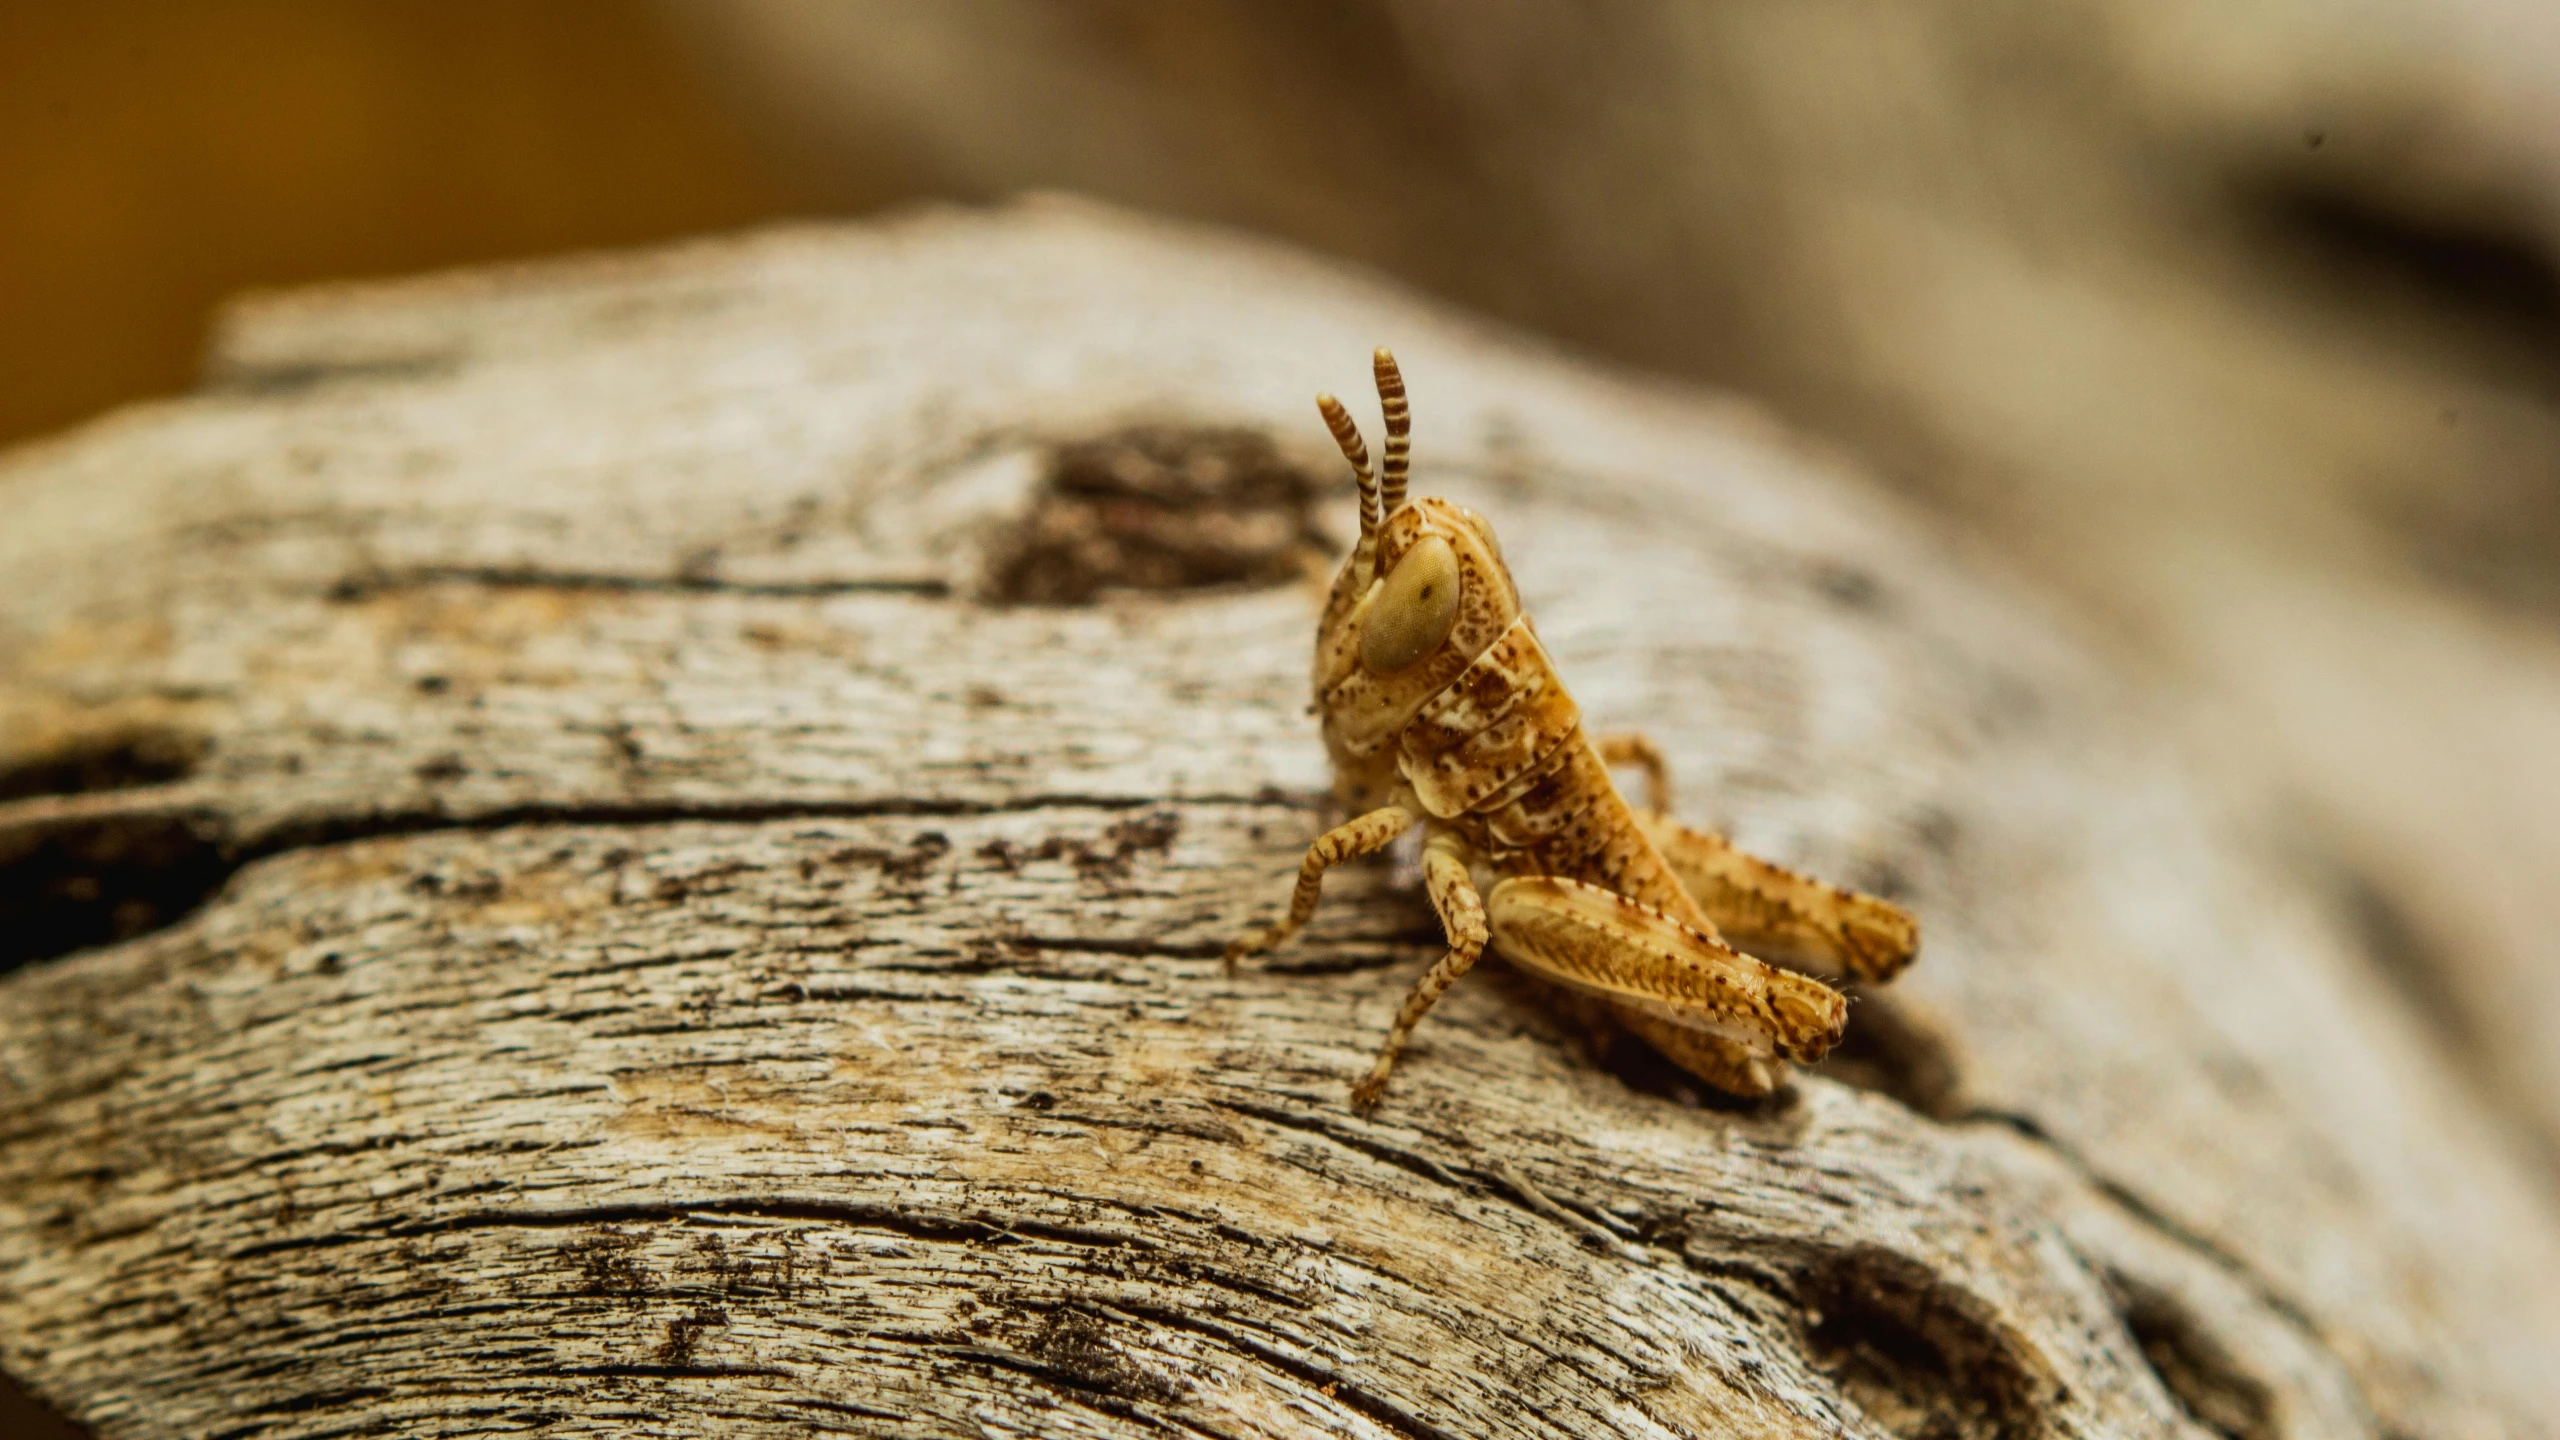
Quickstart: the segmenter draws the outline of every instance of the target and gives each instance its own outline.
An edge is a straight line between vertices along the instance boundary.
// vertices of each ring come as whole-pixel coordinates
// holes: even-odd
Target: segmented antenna
[[[1381,466],[1381,522],[1405,503],[1410,460],[1410,415],[1403,378],[1391,351],[1382,346],[1375,351],[1374,370],[1385,421],[1385,436]]]
[[[1362,539],[1371,536],[1383,517],[1378,480],[1372,469],[1365,442],[1348,410],[1331,393],[1319,393],[1315,400],[1341,452],[1353,468],[1361,502],[1360,522]]]

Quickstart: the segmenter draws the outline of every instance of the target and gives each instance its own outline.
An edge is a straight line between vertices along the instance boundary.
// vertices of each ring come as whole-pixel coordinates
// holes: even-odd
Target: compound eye
[[[1439,536],[1426,536],[1405,553],[1387,577],[1373,601],[1363,625],[1361,659],[1371,673],[1390,674],[1409,667],[1438,647],[1452,630],[1459,606],[1461,582],[1459,562],[1452,546]]]
[[[1484,543],[1491,555],[1498,561],[1502,559],[1501,547],[1489,523],[1481,514],[1470,509],[1461,509],[1459,513]]]

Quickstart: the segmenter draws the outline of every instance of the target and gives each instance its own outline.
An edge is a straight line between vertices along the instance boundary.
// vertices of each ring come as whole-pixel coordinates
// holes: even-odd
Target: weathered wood
[[[1752,394],[1868,455],[2069,601],[2216,762],[2363,911],[2375,942],[2474,1082],[2560,1164],[2560,717],[2560,428],[2542,280],[2484,305],[2483,277],[2546,274],[2560,216],[2560,71],[2544,63],[2548,0],[2469,0],[2460,26],[2433,0],[2190,12],[2152,0],[2075,0],[2023,10],[1865,0],[1622,0],[1571,9],[1501,0],[1131,6],[1123,0],[735,1],[681,12],[764,130],[858,178],[893,151],[934,194],[987,195],[1054,185],[1282,235],[1605,354]],[[2462,116],[2376,135],[2348,116]]]
[[[2541,1182],[2356,949],[2351,915],[2142,734],[2142,708],[1982,558],[1731,408],[1590,371],[1267,246],[1049,204],[261,301],[232,318],[204,395],[114,418],[11,461],[0,574],[0,910],[21,956],[126,936],[0,981],[0,1364],[105,1436],[471,1431],[925,1434],[2224,1434],[2238,1437],[2549,1434],[2560,1415],[2560,1220]],[[1495,969],[1442,1002],[1372,1120],[1344,1097],[1433,935],[1426,907],[1392,867],[1348,873],[1305,941],[1230,980],[1216,949],[1276,904],[1325,782],[1302,691],[1314,595],[1294,581],[1004,604],[1137,575],[1172,584],[1290,570],[1310,524],[1348,531],[1307,393],[1351,383],[1377,340],[1396,344],[1416,389],[1418,484],[1484,506],[1593,725],[1648,728],[1678,767],[1686,811],[1776,855],[1902,895],[1929,927],[1922,964],[1854,1014],[1849,1054],[1761,1109],[1707,1106],[1661,1066],[1564,1030],[1542,992]]]

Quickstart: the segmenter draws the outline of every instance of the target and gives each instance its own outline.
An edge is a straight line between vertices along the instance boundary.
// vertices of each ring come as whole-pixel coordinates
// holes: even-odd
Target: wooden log
[[[2347,908],[2144,731],[2145,705],[1984,555],[1733,405],[1592,369],[1279,248],[1056,201],[254,301],[226,323],[205,390],[19,452],[0,474],[0,916],[15,971],[0,1007],[0,1367],[102,1437],[468,1433],[1258,1435],[2458,1436],[2549,1433],[2560,1414],[2560,1220],[2540,1176],[2362,953]],[[1278,904],[1327,782],[1304,698],[1313,554],[1349,533],[1348,487],[1306,396],[1355,386],[1375,342],[1396,344],[1415,389],[1418,485],[1486,509],[1594,727],[1649,729],[1672,757],[1687,817],[1917,908],[1929,948],[1904,982],[1855,1006],[1847,1051],[1762,1107],[1711,1101],[1637,1047],[1577,1033],[1531,983],[1488,966],[1430,1017],[1376,1116],[1345,1095],[1436,933],[1409,876],[1390,864],[1340,874],[1310,935],[1230,979],[1217,949]]]

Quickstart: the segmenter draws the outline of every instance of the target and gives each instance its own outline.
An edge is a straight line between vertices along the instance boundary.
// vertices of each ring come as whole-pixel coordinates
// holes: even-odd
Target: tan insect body
[[[1641,735],[1592,740],[1526,613],[1485,518],[1439,497],[1405,498],[1410,429],[1403,380],[1389,351],[1377,351],[1375,371],[1388,426],[1381,476],[1373,475],[1356,423],[1330,394],[1317,405],[1355,474],[1361,498],[1361,537],[1332,587],[1319,628],[1312,681],[1341,801],[1354,816],[1309,847],[1286,919],[1229,947],[1228,963],[1285,941],[1313,915],[1324,871],[1423,828],[1425,882],[1450,948],[1409,994],[1353,1100],[1364,1109],[1378,1100],[1405,1039],[1434,1002],[1489,946],[1533,974],[1598,998],[1625,1025],[1699,1078],[1740,1095],[1768,1094],[1781,1081],[1784,1060],[1816,1061],[1839,1040],[1848,1018],[1845,996],[1821,979],[1741,953],[1729,941],[1772,947],[1798,961],[1874,983],[1892,978],[1918,951],[1917,922],[1892,904],[1808,878],[1668,819],[1667,776],[1659,752]],[[1611,763],[1641,764],[1650,774],[1649,812],[1628,806],[1610,776]],[[1479,894],[1479,871],[1496,882]]]

